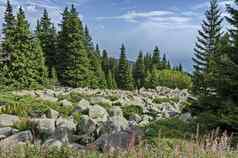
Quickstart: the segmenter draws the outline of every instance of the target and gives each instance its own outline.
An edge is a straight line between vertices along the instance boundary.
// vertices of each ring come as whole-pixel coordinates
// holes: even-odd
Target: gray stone
[[[73,119],[70,119],[60,118],[56,120],[56,128],[63,128],[68,130],[69,131],[74,132],[76,129],[76,124],[75,124]]]
[[[80,119],[79,126],[79,132],[82,134],[89,134],[93,133],[96,129],[97,124],[96,123],[93,119],[90,118],[86,115],[82,115]]]
[[[72,138],[72,136],[76,129],[76,125],[73,120],[69,119],[60,118],[55,121],[55,130],[54,135],[51,135],[51,139],[52,137],[56,140],[58,140],[65,144],[69,143]]]
[[[138,124],[141,120],[142,122],[142,118],[137,114],[133,114],[129,117],[129,121],[132,121]]]
[[[133,131],[120,131],[115,133],[102,135],[101,137],[96,140],[95,144],[97,148],[107,152],[109,151],[110,152],[125,150],[129,150],[133,148],[135,146],[136,142],[136,133]]]
[[[48,136],[54,135],[55,131],[55,124],[56,120],[54,119],[48,119],[44,118],[46,119],[32,119],[32,122],[36,124],[38,129],[40,133],[50,135]]]
[[[32,131],[22,131],[24,132],[20,132],[13,135],[4,139],[1,141],[0,142],[0,146],[4,148],[8,148],[13,147],[19,144],[23,143],[32,142],[33,140],[33,136],[31,132]]]
[[[98,105],[106,104],[107,105],[112,105],[112,102],[110,100],[103,97],[97,96],[98,97],[94,97],[90,98],[90,100],[91,104],[95,105],[99,104]]]
[[[52,102],[57,102],[58,100],[59,99],[54,96],[50,95],[46,93],[42,93],[44,94],[40,94],[39,97],[41,100]]]
[[[81,101],[76,104],[75,109],[76,112],[84,112],[88,111],[88,110],[90,106],[90,104],[87,100],[83,99]]]
[[[47,118],[56,119],[59,117],[59,112],[54,110],[50,108],[47,112],[46,115]]]
[[[113,106],[110,110],[110,116],[116,116],[123,117],[123,112],[121,108],[117,106]]]
[[[98,123],[102,122],[106,122],[109,115],[106,110],[102,107],[98,105],[93,105],[95,106],[90,106],[89,111],[89,117],[94,120]]]
[[[37,94],[33,91],[25,90],[20,90],[22,91],[17,91],[13,92],[14,95],[21,96],[30,96],[35,97],[36,95]]]
[[[1,114],[0,117],[0,127],[10,127],[14,125],[15,123],[20,121],[19,117],[17,116],[5,114]]]
[[[184,122],[187,122],[192,120],[192,117],[191,113],[187,112],[187,113],[180,114],[182,115],[178,118]]]
[[[0,135],[7,137],[12,135],[18,132],[19,131],[15,129],[10,127],[3,127],[5,128],[0,128]]]
[[[72,107],[73,105],[73,103],[65,99],[63,100],[61,100],[60,103],[63,107]]]
[[[59,149],[65,144],[59,140],[52,138],[47,140],[46,140],[42,146],[44,147],[53,148],[57,148]]]
[[[69,144],[68,147],[73,149],[76,150],[80,150],[85,149],[85,146],[75,143],[71,143],[73,144]]]
[[[6,138],[6,136],[4,135],[0,135],[0,141]]]
[[[128,128],[128,122],[124,117],[118,116],[113,116],[112,118],[111,116],[105,124],[105,127],[106,131],[104,132],[111,133],[118,132],[124,130]]]

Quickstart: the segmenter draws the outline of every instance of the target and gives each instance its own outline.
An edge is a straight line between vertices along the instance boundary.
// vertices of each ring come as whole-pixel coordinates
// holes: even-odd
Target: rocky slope
[[[171,89],[163,87],[158,87],[154,90],[149,90],[141,89],[139,93],[135,91],[107,90],[94,90],[86,88],[79,88],[75,89],[63,87],[53,89],[29,91],[17,91],[12,93],[13,95],[20,96],[30,96],[38,100],[42,100],[57,103],[58,106],[71,110],[68,116],[63,115],[60,111],[50,108],[45,113],[40,113],[34,112],[27,118],[2,113],[0,116],[0,147],[9,147],[28,142],[41,145],[46,147],[50,147],[54,146],[59,147],[66,145],[73,148],[79,149],[92,148],[106,150],[127,149],[134,146],[143,134],[143,132],[140,127],[148,125],[151,121],[180,116],[181,119],[185,120],[189,118],[189,114],[181,115],[181,111],[188,104],[187,101],[191,96],[187,90]],[[23,130],[15,129],[16,124],[26,124],[28,127]],[[1,109],[7,108],[3,104],[0,108]]]

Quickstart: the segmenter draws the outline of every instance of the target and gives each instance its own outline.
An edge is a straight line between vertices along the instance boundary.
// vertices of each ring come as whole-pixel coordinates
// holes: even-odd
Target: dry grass
[[[190,141],[175,139],[171,139],[158,137],[156,143],[152,145],[145,142],[130,151],[122,152],[106,153],[102,153],[95,151],[86,151],[88,150],[75,151],[66,147],[59,149],[49,149],[43,148],[39,146],[27,145],[17,147],[13,150],[5,151],[0,151],[0,158],[238,158],[238,150],[231,146],[231,136],[228,136],[226,132],[221,135],[220,136],[216,130],[209,135],[202,138],[195,137]]]

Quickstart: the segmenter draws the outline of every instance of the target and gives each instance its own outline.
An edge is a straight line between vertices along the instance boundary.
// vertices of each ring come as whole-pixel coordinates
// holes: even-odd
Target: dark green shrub
[[[128,118],[134,114],[142,115],[143,113],[143,108],[139,106],[135,105],[129,105],[131,106],[126,106],[122,108],[124,117],[127,119],[130,119]]]
[[[165,103],[169,103],[173,102],[178,103],[179,102],[179,98],[175,97],[171,98],[164,98],[158,97],[154,99],[153,102],[159,104]]]
[[[186,123],[182,121],[177,118],[173,118],[169,119],[161,120],[153,122],[149,125],[145,127],[146,137],[151,139],[158,137],[159,133],[162,137],[171,138],[180,138],[189,137],[194,133],[195,128],[193,128],[194,126],[189,123]]]

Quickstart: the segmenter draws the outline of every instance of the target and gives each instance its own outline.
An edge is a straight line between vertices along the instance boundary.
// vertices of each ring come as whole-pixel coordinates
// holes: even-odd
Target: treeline
[[[226,17],[222,17],[222,13],[219,8],[219,4],[217,0],[211,0],[209,9],[205,13],[206,18],[203,21],[201,30],[199,30],[195,50],[194,59],[193,88],[193,92],[197,95],[199,99],[192,107],[194,114],[198,116],[198,120],[201,125],[211,130],[218,127],[229,132],[238,132],[238,67],[238,9],[237,11],[238,3],[236,0],[234,6],[228,5],[227,8],[227,13],[230,15]],[[222,22],[226,20],[231,26],[227,31],[223,31],[222,26]]]
[[[184,75],[187,76],[183,71],[182,65],[172,68],[170,63],[165,54],[161,59],[160,49],[157,46],[152,53],[148,53],[144,56],[141,51],[135,64],[129,64],[126,54],[126,49],[124,45],[121,46],[121,53],[119,61],[109,56],[106,50],[101,51],[98,45],[95,46],[87,26],[83,26],[82,22],[79,17],[76,8],[72,5],[69,9],[67,6],[62,14],[62,20],[57,30],[52,22],[46,10],[45,9],[43,15],[38,21],[33,33],[31,32],[29,24],[22,8],[20,7],[16,16],[13,13],[13,9],[9,1],[7,1],[6,12],[5,10],[2,36],[0,66],[1,72],[0,77],[1,85],[18,88],[32,88],[44,85],[55,85],[59,84],[63,86],[78,87],[105,88],[113,89],[118,88],[126,90],[130,90],[143,87],[154,88],[162,83],[156,75],[159,71],[168,70],[163,73],[166,79],[172,79],[176,76],[184,81]],[[180,81],[176,80],[173,87],[186,88],[188,87],[181,87]]]

